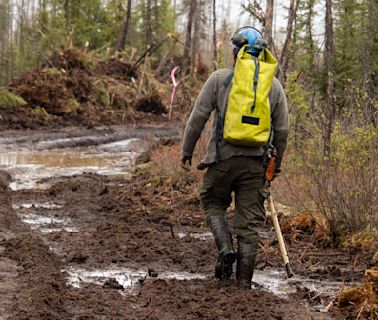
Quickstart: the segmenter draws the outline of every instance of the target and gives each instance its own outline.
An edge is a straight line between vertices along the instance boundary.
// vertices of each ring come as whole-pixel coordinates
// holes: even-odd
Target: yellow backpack
[[[277,61],[268,49],[264,48],[258,58],[255,57],[245,51],[248,46],[243,46],[239,51],[232,80],[232,86],[230,90],[223,128],[223,138],[228,142],[236,145],[258,147],[266,144],[269,140],[271,128],[271,120],[270,105],[268,95],[271,88],[274,75],[278,64]]]

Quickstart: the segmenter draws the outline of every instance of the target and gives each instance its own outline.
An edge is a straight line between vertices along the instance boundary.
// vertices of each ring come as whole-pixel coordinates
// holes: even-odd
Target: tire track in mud
[[[251,313],[257,319],[309,319],[311,312],[300,300],[291,301],[275,296],[264,290],[258,289],[248,292],[236,289],[235,285],[222,287],[212,276],[215,253],[211,238],[205,241],[189,235],[204,233],[203,216],[193,216],[188,220],[188,206],[179,212],[180,204],[170,212],[165,206],[157,207],[154,199],[149,199],[149,194],[153,190],[145,190],[145,194],[140,193],[141,185],[131,183],[126,187],[109,186],[106,178],[91,174],[62,180],[48,190],[18,192],[13,194],[13,202],[18,203],[29,203],[36,198],[42,203],[54,203],[64,207],[50,209],[34,207],[35,212],[48,217],[68,217],[82,227],[83,232],[71,233],[62,231],[42,234],[45,243],[57,253],[61,261],[60,268],[65,269],[102,270],[106,272],[112,269],[119,269],[121,277],[127,266],[151,275],[147,277],[141,274],[135,278],[136,284],[135,290],[129,293],[121,288],[114,274],[103,281],[80,282],[80,288],[66,288],[61,297],[65,311],[69,313],[70,317],[102,319],[199,319],[248,319]],[[194,279],[182,281],[164,278],[164,274],[166,270],[185,271],[207,275],[206,279],[198,280]],[[319,314],[313,319],[327,319],[328,317]],[[178,213],[181,220],[176,224]],[[292,310],[285,310],[288,305]],[[249,302],[256,301],[256,305]]]
[[[60,271],[61,263],[59,259],[49,250],[48,246],[44,244],[43,240],[34,233],[30,232],[29,228],[23,224],[13,212],[9,199],[10,198],[5,181],[0,181],[0,238],[1,242],[0,261],[0,270],[9,269],[11,274],[0,278],[0,285],[2,289],[0,308],[5,319],[54,319],[67,315],[65,311],[63,301],[61,298],[65,293],[65,281]],[[0,176],[4,176],[4,172],[0,172]],[[33,306],[32,311],[29,305]]]

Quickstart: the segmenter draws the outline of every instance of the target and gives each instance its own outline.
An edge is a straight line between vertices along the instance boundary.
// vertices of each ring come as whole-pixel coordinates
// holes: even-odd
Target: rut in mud
[[[127,173],[135,163],[146,158],[139,148],[150,144],[139,143],[134,155],[125,152],[122,156],[102,146],[88,149],[105,152],[112,166],[120,168],[116,175],[83,165],[82,171],[64,175],[57,170],[41,181],[35,179],[33,187],[25,190],[20,174],[14,191],[4,188],[10,178],[2,174],[0,222],[0,256],[1,287],[6,289],[0,304],[1,313],[12,319],[277,319],[343,319],[334,309],[326,313],[325,306],[334,299],[341,285],[360,281],[366,263],[366,257],[333,249],[324,249],[316,246],[304,234],[300,240],[289,243],[289,250],[296,278],[286,281],[272,228],[268,222],[261,234],[262,238],[253,291],[247,292],[236,289],[235,284],[221,284],[213,278],[213,266],[216,259],[216,250],[203,218],[198,199],[191,189],[190,175],[182,174],[183,184],[168,190],[159,187],[159,182],[154,181],[143,165],[131,176]],[[170,132],[164,134],[133,137],[143,141],[170,136]],[[26,147],[25,157],[16,161],[21,166],[33,159]],[[83,153],[83,147],[66,150],[71,156]],[[113,138],[102,143],[114,143],[114,139],[121,141],[123,137],[113,134]],[[48,144],[41,136],[35,149]],[[50,156],[58,157],[63,150],[51,150]],[[74,139],[63,135],[70,147]],[[106,167],[107,163],[103,158],[97,167]],[[21,149],[29,143],[18,141],[18,145]],[[55,146],[51,140],[51,148],[45,147],[41,155]],[[14,174],[23,170],[16,166]],[[131,162],[121,162],[130,156]],[[93,162],[93,153],[89,157]],[[127,144],[126,149],[133,145]]]

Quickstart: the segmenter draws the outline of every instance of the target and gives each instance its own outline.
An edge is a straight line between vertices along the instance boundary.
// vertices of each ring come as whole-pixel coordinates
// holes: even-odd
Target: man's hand
[[[180,164],[182,168],[186,170],[190,170],[190,166],[192,165],[192,156],[189,156],[183,155],[180,160]]]
[[[272,181],[279,177],[281,175],[281,171],[283,170],[276,168],[273,174],[273,176]]]

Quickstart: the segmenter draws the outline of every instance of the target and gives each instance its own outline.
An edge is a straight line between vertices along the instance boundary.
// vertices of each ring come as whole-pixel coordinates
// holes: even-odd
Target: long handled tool
[[[278,216],[274,206],[273,199],[269,192],[268,200],[268,204],[270,209],[274,227],[278,241],[280,250],[283,258],[288,278],[292,277],[293,275],[292,269],[291,269],[287,252],[284,240],[282,234],[278,219]],[[277,156],[273,146],[267,153],[266,166],[265,177],[266,185],[267,189],[270,189],[271,183],[275,177],[276,163]]]
[[[269,207],[271,212],[272,219],[274,227],[278,241],[280,250],[284,261],[286,271],[288,278],[292,277],[293,275],[289,260],[288,255],[285,244],[282,234],[278,219],[277,213],[274,206],[273,199],[271,195],[269,195],[268,200]]]

